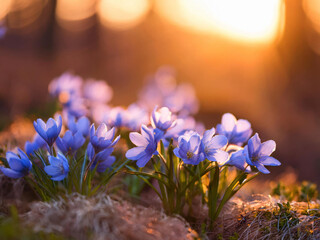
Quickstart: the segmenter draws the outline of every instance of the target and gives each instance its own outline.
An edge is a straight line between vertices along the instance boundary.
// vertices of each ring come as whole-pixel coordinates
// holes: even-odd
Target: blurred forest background
[[[0,40],[0,129],[4,129],[13,120],[30,112],[44,111],[49,98],[47,88],[50,81],[64,72],[69,70],[82,77],[106,80],[114,88],[114,97],[112,103],[116,105],[127,105],[135,100],[148,75],[153,74],[160,66],[169,65],[176,69],[178,82],[188,82],[194,84],[201,106],[197,119],[203,121],[208,127],[216,126],[224,112],[233,112],[237,118],[247,118],[253,125],[254,131],[259,132],[262,140],[273,139],[277,142],[277,150],[275,155],[284,165],[271,171],[279,173],[290,167],[298,172],[300,178],[320,182],[320,26],[320,0],[127,0],[0,0],[0,23],[5,34]]]

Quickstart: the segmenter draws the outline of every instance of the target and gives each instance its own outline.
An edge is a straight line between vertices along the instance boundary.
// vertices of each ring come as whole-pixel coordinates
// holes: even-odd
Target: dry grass
[[[163,213],[151,208],[147,208],[140,206],[134,206],[130,203],[126,201],[112,199],[107,196],[97,196],[89,199],[83,196],[73,194],[67,200],[63,200],[48,202],[36,202],[31,205],[31,210],[24,215],[24,222],[34,226],[34,231],[56,232],[61,233],[66,236],[81,240],[82,239],[139,239],[194,239],[197,235],[183,219],[179,217],[168,217]]]
[[[279,208],[277,204],[279,201],[273,198],[260,195],[255,195],[252,199],[245,201],[238,199],[233,199],[225,208],[221,216],[218,220],[214,232],[209,233],[210,238],[215,239],[219,238],[226,239],[238,239],[251,240],[255,239],[259,240],[266,239],[320,239],[320,219],[319,202],[312,202],[308,204],[304,202],[290,202],[291,208],[288,212],[288,215],[279,216]],[[294,221],[295,218],[299,219],[299,223]],[[308,208],[309,215],[305,212]],[[317,217],[316,215],[310,213],[317,213]]]

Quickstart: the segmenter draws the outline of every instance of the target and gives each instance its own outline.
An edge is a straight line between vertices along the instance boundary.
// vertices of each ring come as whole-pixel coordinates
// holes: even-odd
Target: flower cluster
[[[60,113],[44,122],[41,118],[34,121],[35,134],[33,140],[25,143],[25,153],[19,148],[16,153],[10,151],[6,152],[6,159],[0,169],[3,174],[12,178],[25,178],[45,201],[63,193],[76,191],[82,194],[93,195],[110,180],[116,173],[123,172],[136,175],[155,191],[161,200],[165,211],[170,214],[177,213],[182,215],[187,205],[192,208],[192,199],[199,194],[208,206],[209,218],[212,222],[218,217],[224,204],[243,186],[260,173],[269,174],[268,166],[278,166],[282,163],[270,155],[275,151],[276,143],[272,140],[261,142],[258,133],[254,135],[249,120],[238,119],[230,113],[223,114],[220,124],[206,130],[203,124],[196,121],[191,114],[197,112],[198,104],[192,87],[183,84],[177,85],[171,69],[162,67],[152,78],[141,94],[139,100],[127,107],[113,106],[109,105],[113,92],[107,83],[91,79],[84,81],[81,77],[66,73],[52,81],[49,86],[49,93],[58,99],[63,108],[61,117]],[[236,177],[230,181],[226,180],[229,167],[236,167]],[[154,187],[151,179],[158,181],[159,188]],[[143,183],[137,181],[129,181],[131,185]],[[201,181],[207,178],[207,186]],[[120,148],[116,149],[121,136]],[[228,185],[220,186],[223,182]]]
[[[111,88],[105,81],[99,80],[89,79],[85,81],[79,76],[74,75],[68,72],[66,72],[59,77],[53,80],[49,85],[48,89],[51,96],[56,97],[63,107],[64,113],[68,116],[72,116],[79,117],[87,115],[90,111],[92,107],[99,105],[103,105],[110,101],[113,95],[113,92]]]
[[[120,135],[113,141],[116,130],[114,127],[109,132],[105,124],[101,124],[96,131],[93,123],[90,128],[90,120],[86,117],[82,117],[77,119],[73,116],[69,116],[68,122],[63,126],[62,118],[59,114],[56,119],[50,118],[45,122],[41,119],[34,120],[34,126],[36,133],[32,142],[27,141],[25,147],[26,155],[22,150],[18,148],[18,154],[10,151],[6,152],[6,160],[7,166],[1,166],[0,169],[4,175],[13,178],[17,178],[26,177],[32,183],[37,183],[33,186],[42,198],[47,199],[56,195],[60,188],[58,185],[52,185],[51,181],[61,182],[65,189],[70,189],[82,193],[88,193],[89,189],[82,187],[83,183],[87,184],[87,188],[91,186],[91,179],[96,171],[103,174],[109,169],[110,174],[105,174],[107,179],[115,173],[110,170],[116,161],[115,156],[112,156],[115,144],[119,141]],[[86,177],[91,174],[91,177]]]
[[[270,157],[271,153],[275,150],[275,142],[271,140],[262,143],[257,133],[250,139],[252,133],[251,124],[246,120],[241,119],[237,120],[234,115],[227,113],[222,116],[222,123],[217,125],[217,132],[214,127],[204,132],[203,136],[193,130],[185,131],[179,135],[178,140],[178,145],[174,150],[174,154],[186,164],[197,165],[206,159],[213,162],[217,162],[219,166],[228,165],[234,166],[241,170],[250,172],[253,166],[259,171],[266,174],[270,172],[263,166],[279,166],[280,162],[272,157]],[[126,155],[127,158],[136,161],[139,167],[144,167],[153,155],[158,155],[157,148],[160,139],[164,140],[167,133],[170,128],[174,129],[178,122],[174,119],[169,109],[165,107],[158,109],[156,107],[152,113],[151,122],[153,129],[149,128],[144,125],[141,128],[141,134],[135,132],[130,134],[130,139],[137,147],[129,150]],[[237,151],[227,151],[227,146],[238,145]],[[249,143],[244,148],[240,147],[247,142]],[[219,135],[215,135],[216,131]]]

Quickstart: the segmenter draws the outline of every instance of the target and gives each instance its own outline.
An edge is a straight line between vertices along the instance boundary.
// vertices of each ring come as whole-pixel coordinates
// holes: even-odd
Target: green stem
[[[242,173],[238,175],[228,187],[226,190],[224,195],[216,211],[211,220],[212,220],[213,223],[218,217],[222,209],[225,204],[236,192],[233,192],[236,187],[239,183],[239,180],[244,177],[247,173],[243,172]],[[238,188],[237,192],[239,190]]]
[[[215,168],[210,171],[210,177],[209,190],[208,203],[209,211],[210,227],[212,230],[213,224],[215,211],[216,211],[218,196],[219,178],[220,170],[218,165],[215,161]]]

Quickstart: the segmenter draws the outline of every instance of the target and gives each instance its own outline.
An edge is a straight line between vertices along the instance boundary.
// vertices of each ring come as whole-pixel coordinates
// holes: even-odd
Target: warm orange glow
[[[98,6],[98,11],[101,22],[104,26],[115,29],[125,29],[133,27],[140,23],[144,18],[148,12],[150,8],[150,4],[149,0],[101,0]]]
[[[283,28],[285,9],[283,0],[197,0],[157,0],[156,5],[158,12],[163,16],[177,24],[197,30],[209,33],[219,34],[237,40],[249,42],[259,42],[266,43],[274,41],[279,35],[279,33]]]
[[[60,103],[64,104],[68,103],[68,102],[70,99],[70,94],[66,91],[64,91],[60,93],[58,97]]]
[[[10,9],[10,7],[12,0],[1,0],[0,9],[0,20],[1,20],[6,16]]]
[[[320,32],[320,1],[318,0],[304,0],[303,3],[303,5],[305,12],[309,19],[312,23],[314,27],[317,32]]]
[[[315,53],[320,54],[320,43],[319,39],[320,29],[320,1],[318,0],[304,0],[303,2],[303,6],[305,13],[307,16],[313,27],[313,29],[317,32],[309,31],[307,37],[307,38],[309,45]]]
[[[57,17],[64,20],[71,21],[83,20],[90,17],[95,14],[95,0],[58,0],[57,3],[56,11]]]
[[[81,31],[90,27],[95,23],[90,18],[95,14],[96,10],[96,0],[57,0],[57,6],[56,10],[57,20],[60,26],[68,30],[73,31]]]

